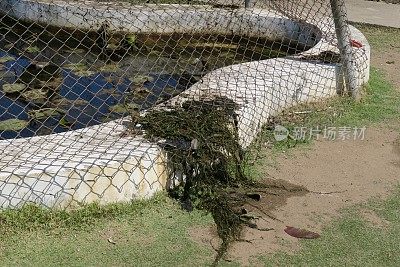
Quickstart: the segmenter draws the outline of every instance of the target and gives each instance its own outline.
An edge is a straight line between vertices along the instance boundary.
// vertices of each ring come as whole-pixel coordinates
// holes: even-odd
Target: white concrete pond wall
[[[176,105],[185,100],[206,96],[225,96],[240,104],[238,128],[241,146],[248,147],[267,119],[285,108],[298,103],[332,97],[343,84],[339,64],[324,64],[298,59],[303,55],[312,55],[328,50],[338,50],[328,42],[334,34],[333,23],[330,19],[315,19],[308,24],[294,22],[272,11],[257,9],[246,9],[226,10],[203,6],[162,5],[130,6],[119,3],[45,1],[15,0],[0,0],[0,10],[18,19],[35,21],[56,26],[86,29],[96,29],[106,20],[113,30],[136,32],[157,32],[161,33],[182,32],[237,34],[268,37],[272,41],[296,40],[301,43],[315,46],[302,54],[288,58],[277,58],[228,66],[208,73],[201,81],[170,101]],[[119,137],[125,129],[121,123],[122,119],[111,122],[74,131],[51,135],[0,141],[2,156],[0,160],[0,207],[18,207],[26,203],[36,203],[47,207],[72,208],[96,201],[102,204],[148,197],[167,186],[169,176],[166,165],[166,156],[158,146],[138,137]],[[351,26],[352,38],[362,43],[363,48],[353,48],[359,75],[358,84],[368,81],[370,47],[363,35]]]

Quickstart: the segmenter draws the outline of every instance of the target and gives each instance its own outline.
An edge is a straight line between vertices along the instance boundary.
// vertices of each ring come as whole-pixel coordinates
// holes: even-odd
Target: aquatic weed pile
[[[223,98],[217,98],[213,100],[187,101],[179,108],[168,110],[152,110],[139,120],[146,132],[146,138],[161,143],[168,155],[172,175],[181,175],[181,184],[171,191],[171,195],[181,201],[183,208],[190,211],[193,207],[207,211],[211,213],[217,226],[218,234],[223,241],[215,261],[215,265],[222,258],[231,242],[240,239],[243,225],[253,226],[249,218],[243,216],[242,207],[249,197],[247,192],[260,185],[249,180],[243,173],[243,152],[238,142],[235,110],[237,106],[233,101]]]

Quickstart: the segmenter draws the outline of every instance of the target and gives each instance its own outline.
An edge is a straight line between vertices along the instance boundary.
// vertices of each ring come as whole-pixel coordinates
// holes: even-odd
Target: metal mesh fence
[[[243,150],[249,147],[268,120],[284,109],[299,103],[316,101],[346,92],[347,88],[357,88],[368,80],[369,45],[357,30],[335,22],[331,5],[336,4],[339,9],[334,15],[346,19],[341,1],[309,0],[296,1],[282,0],[269,0],[247,2],[247,9],[244,1],[139,0],[98,2],[94,1],[16,0],[0,0],[0,147],[2,154],[0,161],[0,206],[14,208],[30,202],[48,207],[69,208],[92,202],[108,203],[152,196],[157,191],[170,186],[180,174],[168,165],[169,157],[164,148],[167,140],[151,140],[144,137],[146,131],[140,119],[152,110],[171,110],[200,103],[216,108],[227,104],[220,99],[231,100],[235,105],[232,125],[237,133],[238,142]],[[183,120],[180,125],[173,125],[178,132],[188,125]],[[171,129],[163,124],[166,133]]]

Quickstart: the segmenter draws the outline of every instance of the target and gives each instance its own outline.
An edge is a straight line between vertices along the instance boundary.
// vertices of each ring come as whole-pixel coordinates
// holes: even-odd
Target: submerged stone
[[[39,86],[54,89],[52,90],[57,90],[61,86],[63,82],[63,78],[61,77],[57,77],[49,80],[39,82]]]
[[[71,127],[73,124],[74,123],[69,121],[64,117],[59,120],[59,125],[64,128],[71,128]]]

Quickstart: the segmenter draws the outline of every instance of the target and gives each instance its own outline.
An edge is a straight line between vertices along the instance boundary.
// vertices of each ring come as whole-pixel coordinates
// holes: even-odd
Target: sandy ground
[[[302,196],[292,197],[288,199],[286,204],[274,210],[271,214],[275,219],[264,216],[258,220],[258,226],[262,228],[274,228],[268,232],[247,228],[243,239],[251,242],[236,242],[229,251],[228,259],[236,260],[246,265],[252,256],[273,252],[283,249],[287,251],[295,251],[298,247],[298,239],[287,235],[284,231],[286,225],[307,229],[318,232],[339,214],[339,210],[345,207],[362,202],[374,197],[383,198],[389,195],[391,191],[398,182],[400,171],[399,123],[394,129],[390,129],[386,126],[367,128],[364,140],[328,141],[316,141],[311,150],[298,149],[288,156],[281,156],[278,160],[278,165],[275,169],[265,168],[268,170],[267,177],[274,179],[281,179],[297,185],[302,185],[312,192]],[[218,247],[219,242],[212,227],[200,229],[194,229],[191,234],[195,240],[207,246]],[[366,214],[370,217],[374,215]]]

